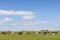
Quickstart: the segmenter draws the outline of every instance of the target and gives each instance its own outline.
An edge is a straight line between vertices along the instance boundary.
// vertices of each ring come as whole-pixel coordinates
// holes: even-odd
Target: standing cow
[[[57,34],[57,32],[51,32],[52,36],[53,35]]]
[[[2,32],[2,34],[8,34],[6,32]]]
[[[24,32],[18,32],[19,35],[24,34],[26,33]]]
[[[3,34],[13,34],[15,32],[6,31],[4,32],[1,33]]]

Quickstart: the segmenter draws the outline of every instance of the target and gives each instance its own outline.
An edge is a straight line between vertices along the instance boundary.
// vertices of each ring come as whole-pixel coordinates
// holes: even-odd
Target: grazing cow
[[[49,33],[49,31],[47,30],[41,30],[41,34],[42,32],[44,36],[45,35]]]
[[[8,34],[12,34],[12,32],[10,31],[5,32]]]
[[[40,33],[42,32],[37,32]]]
[[[43,32],[43,35],[45,35],[49,33],[50,32]]]
[[[24,33],[22,32],[17,33],[20,35]]]
[[[52,33],[52,35],[55,35],[55,33]]]
[[[14,34],[14,32],[11,32],[11,34]]]
[[[25,34],[25,32],[22,33]]]
[[[58,33],[57,32],[53,32],[50,34],[54,35]]]
[[[2,34],[8,34],[6,32],[2,32]]]
[[[13,34],[15,32],[5,31],[7,32],[2,32],[2,34]]]

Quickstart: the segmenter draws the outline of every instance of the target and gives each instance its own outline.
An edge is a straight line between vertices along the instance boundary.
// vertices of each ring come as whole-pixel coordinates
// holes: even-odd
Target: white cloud
[[[10,18],[4,18],[6,19],[1,20],[5,22],[12,21],[12,19]]]
[[[0,25],[2,25],[6,22],[9,22],[13,20],[10,18],[5,18],[1,20],[0,21]]]
[[[35,12],[27,11],[19,11],[7,10],[0,10],[0,15],[20,15],[22,19],[31,19],[36,17]]]
[[[25,15],[27,16],[22,16],[22,19],[28,19],[29,20],[36,17],[35,15]]]
[[[12,24],[12,27],[14,25],[19,26],[17,25],[22,26],[28,26],[26,27],[32,26],[30,27],[39,26],[43,26],[41,25],[46,26],[47,25],[47,21],[43,21],[37,22],[28,21],[30,22],[24,21],[23,22],[21,21],[19,22],[15,22],[17,23]]]

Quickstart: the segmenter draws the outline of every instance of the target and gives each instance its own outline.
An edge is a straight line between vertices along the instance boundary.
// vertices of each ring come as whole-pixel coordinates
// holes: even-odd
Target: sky
[[[33,31],[46,30],[60,30],[60,0],[0,0],[0,31],[20,31],[25,30],[28,31],[26,30]]]

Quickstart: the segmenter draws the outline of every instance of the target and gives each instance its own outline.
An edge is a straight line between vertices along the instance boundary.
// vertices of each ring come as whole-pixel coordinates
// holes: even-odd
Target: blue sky
[[[11,30],[9,31],[14,31],[27,30],[37,31],[38,30],[60,30],[60,0],[0,0],[0,31]]]

